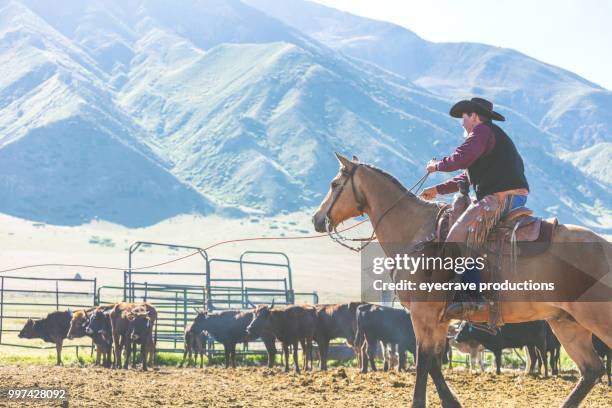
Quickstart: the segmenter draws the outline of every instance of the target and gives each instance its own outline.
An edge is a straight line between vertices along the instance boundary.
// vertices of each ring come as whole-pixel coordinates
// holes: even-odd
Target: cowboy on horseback
[[[465,131],[465,140],[453,153],[439,161],[431,160],[426,167],[427,172],[451,172],[463,169],[463,173],[443,183],[427,188],[422,192],[421,199],[432,200],[439,194],[447,194],[457,192],[463,183],[471,185],[476,193],[476,198],[450,228],[446,241],[467,245],[468,249],[483,245],[490,230],[513,209],[525,206],[529,188],[524,172],[523,161],[510,137],[492,121],[505,121],[504,117],[493,110],[493,104],[485,99],[476,97],[469,100],[463,100],[455,104],[449,112],[452,117],[462,119],[462,125]],[[463,316],[464,312],[484,310],[485,301],[479,292],[466,297],[467,302],[454,302],[447,308],[447,317]],[[473,268],[463,273],[462,282],[475,282],[478,288],[480,281],[480,272]]]

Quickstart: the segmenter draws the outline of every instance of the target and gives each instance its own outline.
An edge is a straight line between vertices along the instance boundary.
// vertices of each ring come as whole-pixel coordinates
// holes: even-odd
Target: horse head
[[[360,165],[355,156],[352,161],[338,153],[335,153],[340,165],[339,171],[331,181],[329,190],[312,219],[316,232],[326,232],[326,222],[332,228],[346,220],[361,215],[365,209],[365,201],[360,190],[360,185],[358,175]]]

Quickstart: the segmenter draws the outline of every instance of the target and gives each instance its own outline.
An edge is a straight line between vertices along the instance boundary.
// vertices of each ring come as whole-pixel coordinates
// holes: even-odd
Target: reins
[[[326,232],[331,239],[338,244],[355,252],[360,252],[372,242],[376,239],[376,230],[385,216],[403,199],[411,194],[417,195],[427,179],[430,173],[426,172],[415,184],[406,191],[402,193],[400,197],[389,207],[384,211],[373,226],[372,234],[366,238],[347,238],[342,236],[337,230],[336,226],[332,227],[330,215],[333,208],[348,182],[350,181],[354,197],[357,202],[357,209],[362,215],[367,206],[367,202],[362,202],[358,196],[354,181],[354,175],[361,164],[356,162],[350,171],[342,170],[342,172],[346,177],[339,189],[335,192],[330,205],[326,213],[325,222]],[[358,247],[347,244],[346,241],[366,243]],[[435,234],[431,239],[435,239]]]

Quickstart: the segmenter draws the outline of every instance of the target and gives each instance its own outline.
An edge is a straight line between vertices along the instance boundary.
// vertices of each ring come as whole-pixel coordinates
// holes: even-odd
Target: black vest
[[[478,158],[467,170],[470,182],[473,186],[478,200],[488,195],[498,192],[521,188],[529,189],[528,183],[524,174],[524,166],[523,161],[514,144],[507,134],[499,127],[491,122],[486,122],[482,124],[488,126],[493,132],[495,139],[495,146],[489,153]]]

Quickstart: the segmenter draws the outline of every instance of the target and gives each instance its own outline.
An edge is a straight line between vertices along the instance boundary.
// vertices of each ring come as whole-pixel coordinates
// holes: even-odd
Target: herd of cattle
[[[268,368],[274,365],[277,339],[281,344],[285,371],[289,371],[289,356],[292,351],[296,373],[301,371],[298,361],[298,344],[303,349],[303,370],[312,369],[312,341],[318,344],[320,370],[326,370],[330,341],[338,338],[345,339],[356,355],[361,371],[376,370],[375,361],[379,342],[382,346],[385,371],[398,363],[398,370],[406,370],[406,351],[415,354],[416,341],[409,313],[404,310],[360,302],[309,306],[311,305],[293,305],[282,308],[262,304],[249,311],[225,311],[210,313],[198,309],[195,319],[185,329],[185,346],[182,367],[188,357],[191,364],[193,353],[200,358],[201,368],[208,338],[224,345],[225,367],[236,367],[236,345],[261,339],[266,347]],[[141,344],[141,358],[143,370],[154,363],[157,343],[157,310],[148,303],[128,303],[122,302],[73,312],[63,311],[52,312],[45,318],[37,320],[28,319],[18,337],[28,339],[39,338],[57,345],[57,365],[61,365],[61,348],[64,340],[87,336],[91,338],[97,349],[96,364],[116,368],[127,368],[131,354],[133,368],[136,364],[136,345]],[[527,347],[529,357],[528,372],[539,372],[543,365],[545,377],[550,367],[554,375],[559,373],[560,344],[545,320],[523,323],[507,324],[493,332],[465,322],[458,327],[451,325],[447,347],[448,362],[451,369],[453,348],[470,354],[472,367],[476,361],[483,370],[482,353],[486,348],[495,355],[496,372],[500,374],[503,349]],[[593,344],[596,351],[606,362],[608,386],[611,382],[612,350],[594,335]],[[122,351],[125,358],[122,365]]]

